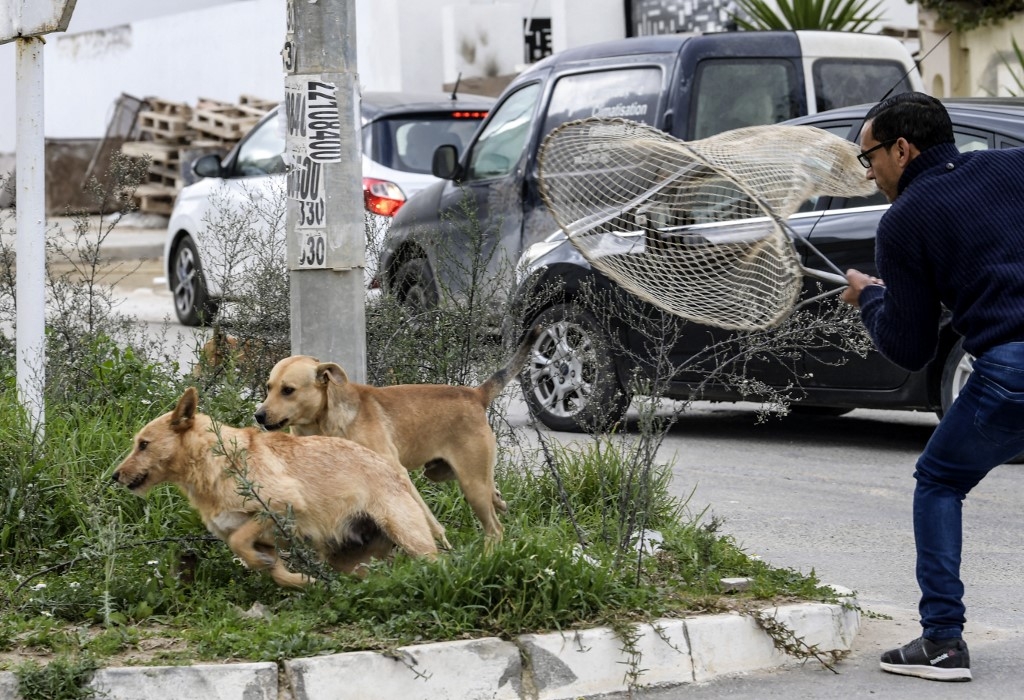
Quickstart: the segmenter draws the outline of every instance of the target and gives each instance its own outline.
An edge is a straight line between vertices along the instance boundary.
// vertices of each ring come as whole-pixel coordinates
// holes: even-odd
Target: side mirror
[[[213,177],[220,177],[222,174],[221,157],[216,154],[207,154],[196,159],[192,164],[192,170],[195,175],[200,178]]]
[[[456,177],[458,170],[458,150],[456,146],[449,144],[443,144],[436,149],[433,155],[432,162],[432,174],[436,177],[443,179],[450,180]]]

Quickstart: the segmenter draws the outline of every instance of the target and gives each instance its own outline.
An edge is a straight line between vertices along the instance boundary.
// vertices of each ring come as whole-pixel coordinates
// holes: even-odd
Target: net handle
[[[848,281],[846,277],[838,274],[805,267],[801,265],[802,271],[807,276],[820,280],[842,286],[848,286]]]

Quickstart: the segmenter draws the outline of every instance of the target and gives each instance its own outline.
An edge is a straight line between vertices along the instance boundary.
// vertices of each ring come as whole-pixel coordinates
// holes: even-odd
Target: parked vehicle
[[[431,186],[399,212],[385,237],[380,267],[382,283],[412,307],[437,304],[440,290],[456,295],[464,293],[478,264],[470,258],[482,250],[498,300],[512,288],[512,268],[524,249],[558,230],[538,196],[537,151],[544,137],[556,126],[573,119],[592,116],[625,117],[660,128],[684,140],[697,139],[742,126],[770,124],[829,108],[872,101],[888,91],[921,90],[921,79],[906,48],[895,38],[838,32],[780,31],[656,36],[626,39],[566,50],[535,64],[509,84],[476,137],[463,149],[442,145],[435,154],[433,173],[447,180]],[[467,230],[467,208],[479,225],[479,231]],[[476,234],[482,238],[479,245],[468,239]]]
[[[616,421],[628,408],[630,380],[638,370],[640,379],[649,378],[651,370],[634,359],[651,355],[643,346],[645,338],[638,330],[613,321],[611,330],[623,351],[608,341],[609,327],[572,304],[580,295],[615,291],[615,284],[592,268],[560,231],[527,249],[520,262],[516,301],[525,312],[509,330],[513,335],[538,322],[546,327],[534,348],[532,364],[522,376],[531,410],[545,425],[558,430],[576,430],[598,406],[603,420]],[[971,372],[971,360],[947,320],[943,321],[936,358],[925,368],[914,373],[901,368],[874,351],[863,357],[824,346],[783,360],[753,361],[747,367],[749,378],[779,389],[789,386],[799,374],[796,409],[836,416],[859,407],[932,411],[941,415],[950,405]],[[854,268],[874,275],[874,238],[878,222],[889,206],[880,192],[865,198],[820,198],[788,220],[797,235],[808,240],[841,269]],[[1024,146],[1024,98],[946,100],[960,151]],[[829,111],[787,122],[815,126],[855,141],[870,104]],[[669,353],[672,365],[681,367],[716,340],[725,340],[727,332],[696,324],[687,324]],[[663,395],[689,399],[703,375],[692,370],[673,377]],[[705,386],[699,398],[720,401],[736,401],[740,398],[733,388],[722,383]],[[821,268],[821,263],[798,244],[806,265]],[[607,308],[607,319],[627,318],[621,309]],[[628,292],[607,295],[614,303],[627,303]],[[645,304],[644,313],[656,320],[661,312]]]
[[[201,179],[179,192],[169,222],[164,254],[168,284],[173,294],[176,316],[184,325],[197,325],[215,312],[223,292],[221,281],[245,262],[225,252],[224,232],[210,225],[211,220],[234,216],[239,225],[272,228],[274,235],[284,237],[285,143],[284,113],[280,106],[266,115],[223,159],[213,154],[196,159],[192,169]],[[494,102],[492,97],[463,95],[368,92],[361,99],[362,176],[367,228],[377,238],[367,244],[375,253],[391,218],[413,194],[438,180],[431,173],[432,152],[442,144],[464,148]],[[377,255],[367,255],[367,281],[374,278]]]

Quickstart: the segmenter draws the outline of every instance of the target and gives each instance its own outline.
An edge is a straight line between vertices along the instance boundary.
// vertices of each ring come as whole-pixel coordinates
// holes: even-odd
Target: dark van
[[[434,153],[434,174],[445,179],[412,197],[395,217],[385,239],[380,264],[380,282],[412,307],[428,308],[438,303],[440,288],[457,295],[469,287],[474,258],[487,261],[487,277],[500,297],[512,288],[514,266],[524,249],[558,230],[538,195],[536,153],[544,137],[555,127],[569,120],[593,116],[622,117],[652,125],[685,140],[700,139],[733,128],[774,123],[828,109],[879,100],[887,91],[922,90],[921,78],[907,49],[895,38],[855,33],[804,31],[777,31],[655,36],[626,39],[566,50],[533,65],[509,85],[462,154],[453,146],[442,146]]]

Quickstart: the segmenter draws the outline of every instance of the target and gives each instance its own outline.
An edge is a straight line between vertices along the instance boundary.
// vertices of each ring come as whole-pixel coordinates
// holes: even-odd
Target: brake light
[[[393,182],[363,177],[363,183],[364,203],[366,210],[372,213],[388,217],[394,216],[407,199],[398,185]]]
[[[451,117],[455,119],[485,119],[488,115],[488,111],[456,111],[451,113]]]

